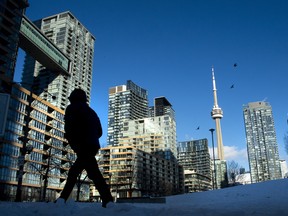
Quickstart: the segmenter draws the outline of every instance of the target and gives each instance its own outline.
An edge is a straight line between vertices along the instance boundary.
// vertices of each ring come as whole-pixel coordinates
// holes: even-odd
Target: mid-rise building
[[[102,148],[99,154],[99,166],[104,176],[110,182],[111,191],[113,196],[119,198],[133,197],[154,196],[163,196],[175,194],[179,194],[184,192],[183,181],[183,171],[176,161],[172,161],[164,159],[161,157],[146,152],[132,146],[107,146],[109,147]]]
[[[136,120],[129,120],[124,122],[124,126],[121,139],[119,139],[119,145],[121,146],[125,145],[126,146],[133,146],[139,149],[152,154],[160,156],[168,160],[176,160],[177,155],[175,145],[176,142],[175,122],[171,120],[168,116],[160,116],[156,117],[145,118]]]
[[[140,150],[147,152],[147,153],[156,154],[166,147],[164,147],[165,142],[163,134],[161,127],[157,124],[155,124],[154,118],[144,118],[143,119],[131,120],[124,121],[123,136],[124,137],[119,140],[119,146],[132,146]]]
[[[92,85],[92,71],[94,51],[94,46],[95,38],[85,27],[72,13],[68,11],[43,18],[34,22],[35,25],[44,33],[46,37],[56,45],[71,61],[69,70],[69,74],[57,73],[59,72],[48,69],[37,61],[31,55],[26,55],[22,77],[22,85],[26,88],[32,90],[46,100],[49,100],[48,94],[54,95],[56,99],[50,102],[54,105],[64,110],[69,103],[68,97],[75,88],[81,88],[86,92],[89,103]]]
[[[7,117],[5,133],[0,139],[0,200],[14,201],[16,197],[16,193],[19,180],[19,164],[23,161],[24,163],[22,187],[22,201],[38,201],[40,200],[53,201],[59,196],[59,192],[63,189],[69,168],[76,157],[76,156],[64,137],[64,111],[52,105],[48,102],[18,85],[14,84],[11,88],[8,113]],[[27,151],[24,158],[19,156],[22,150],[24,139],[27,139],[26,147]],[[28,131],[27,137],[24,137],[24,131]]]
[[[210,158],[208,146],[208,139],[201,139],[199,140],[195,140],[180,142],[178,142],[178,155],[177,157],[179,164],[183,166],[185,177],[185,192],[190,192],[203,191],[211,189],[211,175]]]
[[[245,127],[246,135],[247,147],[249,164],[251,175],[251,182],[253,183],[277,179],[281,178],[281,172],[280,168],[278,147],[277,143],[273,117],[272,108],[268,102],[258,101],[260,102],[253,102],[243,106],[243,111]]]

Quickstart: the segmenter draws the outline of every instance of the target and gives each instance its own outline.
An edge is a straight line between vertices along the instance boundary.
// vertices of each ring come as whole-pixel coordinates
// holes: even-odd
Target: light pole
[[[216,168],[215,158],[214,147],[214,139],[213,132],[216,130],[212,128],[208,130],[211,132],[212,140],[212,147],[213,157],[214,167],[213,178],[214,176],[212,183],[212,185],[213,189],[217,188]],[[214,182],[215,180],[215,184],[214,186]]]

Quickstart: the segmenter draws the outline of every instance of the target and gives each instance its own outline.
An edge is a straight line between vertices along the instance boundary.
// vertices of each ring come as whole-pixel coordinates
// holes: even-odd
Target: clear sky
[[[215,123],[212,119],[210,113],[213,107],[213,98],[211,68],[214,64],[218,98],[218,103],[225,115],[221,121],[225,158],[229,160],[235,160],[239,165],[248,169],[244,123],[242,109],[243,104],[265,100],[271,104],[273,111],[278,144],[281,159],[288,159],[284,146],[284,136],[287,132],[288,92],[287,78],[288,46],[288,1],[283,0],[141,0],[38,0],[29,0],[30,6],[26,11],[26,16],[32,21],[69,10],[96,38],[93,71],[93,82],[91,106],[95,109],[101,119],[105,135],[101,139],[102,145],[106,145],[108,109],[108,91],[110,87],[126,84],[129,79],[148,91],[148,98],[151,106],[155,97],[164,96],[170,101],[176,113],[178,141],[207,138],[211,147],[211,137],[210,128],[215,128]],[[23,61],[21,51],[16,72],[16,79],[20,79]],[[234,84],[234,88],[229,87]],[[200,129],[196,130],[199,125]]]

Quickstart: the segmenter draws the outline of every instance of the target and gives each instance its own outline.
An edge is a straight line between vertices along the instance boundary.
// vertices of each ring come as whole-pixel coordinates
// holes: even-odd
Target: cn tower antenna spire
[[[218,107],[217,93],[216,84],[214,72],[214,68],[212,65],[212,75],[213,89],[214,103],[214,108]]]
[[[212,117],[215,121],[216,125],[217,143],[217,151],[218,155],[217,155],[220,160],[224,160],[224,150],[222,138],[221,126],[220,121],[223,116],[223,112],[221,108],[218,105],[217,95],[216,82],[214,70],[214,68],[212,65],[212,77],[213,87],[214,105],[211,114]]]

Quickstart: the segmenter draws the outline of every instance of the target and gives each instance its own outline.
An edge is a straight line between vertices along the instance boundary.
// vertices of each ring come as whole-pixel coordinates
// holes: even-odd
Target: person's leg
[[[84,168],[82,162],[78,157],[75,162],[71,167],[68,173],[68,177],[65,185],[64,188],[61,193],[60,198],[62,198],[66,201],[70,195],[77,180],[78,175],[82,172]]]
[[[102,200],[102,206],[105,207],[108,202],[112,202],[113,200],[113,198],[110,192],[110,190],[98,167],[97,161],[96,161],[95,157],[90,157],[85,163],[85,169],[87,172],[88,176],[94,183],[96,188],[99,192],[100,196]]]

